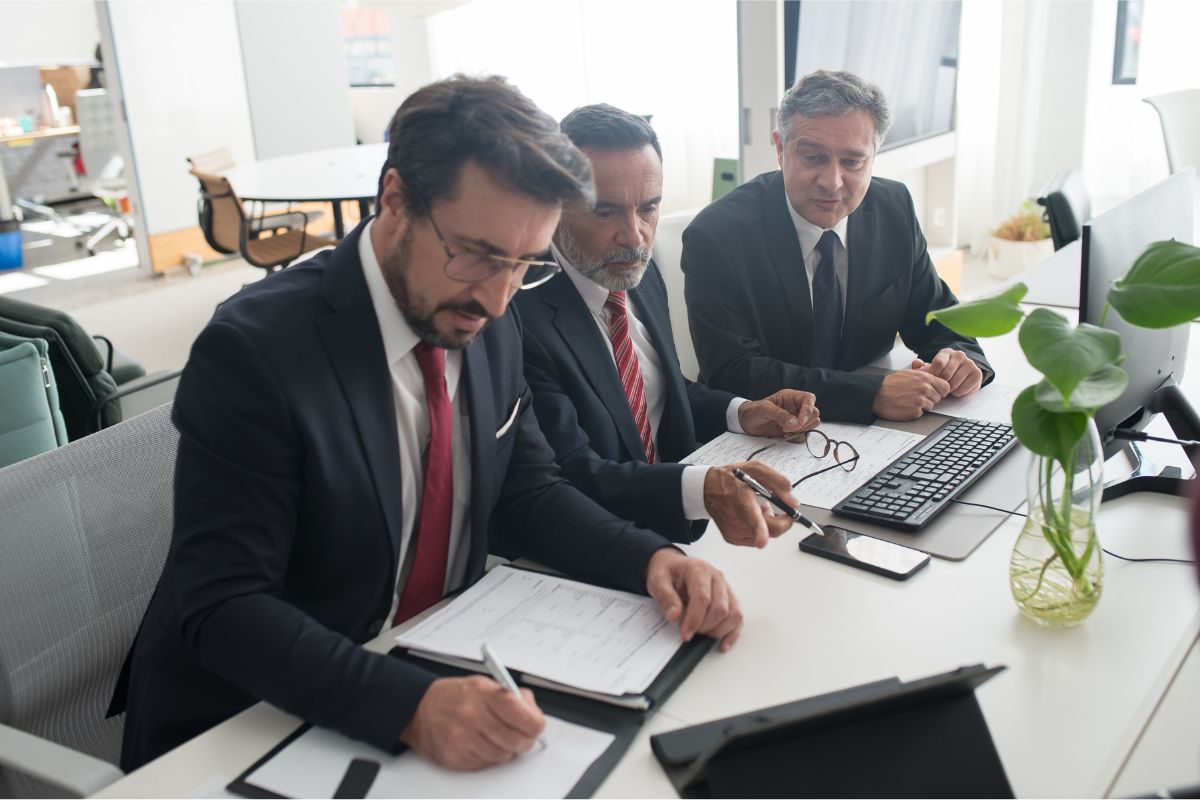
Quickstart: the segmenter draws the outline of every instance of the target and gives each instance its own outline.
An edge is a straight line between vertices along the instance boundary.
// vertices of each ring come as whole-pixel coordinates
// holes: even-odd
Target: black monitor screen
[[[785,85],[790,87],[796,79],[818,69],[849,71],[878,86],[888,98],[893,123],[881,151],[952,130],[957,71],[961,1],[955,0],[787,0],[784,7]]]
[[[1143,250],[1152,242],[1173,239],[1190,244],[1194,243],[1193,218],[1194,171],[1189,169],[1176,174],[1095,217],[1083,228],[1080,291],[1080,321],[1099,326],[1110,285],[1126,273]],[[1111,440],[1111,431],[1118,426],[1138,427],[1146,421],[1145,408],[1154,390],[1171,378],[1179,383],[1184,371],[1190,323],[1166,329],[1151,330],[1130,325],[1110,308],[1103,325],[1122,336],[1122,351],[1127,357],[1124,366],[1129,375],[1129,386],[1120,398],[1101,409],[1096,416],[1096,424],[1105,442],[1106,456],[1114,454],[1122,443]]]

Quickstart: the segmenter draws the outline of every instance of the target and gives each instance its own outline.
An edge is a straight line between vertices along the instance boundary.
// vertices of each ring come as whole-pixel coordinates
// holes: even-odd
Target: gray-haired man
[[[759,396],[783,386],[813,392],[824,418],[867,422],[873,415],[896,420],[918,417],[947,395],[963,396],[978,390],[993,374],[978,344],[936,323],[925,326],[926,312],[958,302],[933,269],[909,193],[903,184],[871,176],[874,157],[891,121],[882,92],[850,73],[817,71],[801,79],[783,96],[774,137],[780,170],[758,176],[706,208],[684,232],[683,265],[691,330],[704,382],[744,396]],[[910,368],[882,376],[850,373],[890,351],[897,333],[918,356]]]

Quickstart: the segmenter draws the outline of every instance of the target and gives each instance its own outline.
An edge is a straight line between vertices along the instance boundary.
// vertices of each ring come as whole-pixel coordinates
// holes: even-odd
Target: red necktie
[[[638,360],[628,329],[628,320],[625,291],[610,292],[605,304],[609,317],[609,332],[616,364],[626,397],[639,432],[647,463],[656,462],[655,446],[649,420],[643,380]]]
[[[448,561],[453,492],[452,479],[452,411],[445,378],[445,349],[421,342],[413,349],[423,375],[430,426],[430,440],[426,451],[424,482],[414,554],[408,579],[402,590],[393,625],[399,624],[442,600]]]

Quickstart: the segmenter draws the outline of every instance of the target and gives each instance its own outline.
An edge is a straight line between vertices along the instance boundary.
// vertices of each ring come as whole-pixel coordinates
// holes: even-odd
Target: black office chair
[[[1054,248],[1058,250],[1081,237],[1082,225],[1090,220],[1091,212],[1090,198],[1079,171],[1074,169],[1056,173],[1043,187],[1037,202],[1046,208],[1044,216],[1050,227]]]
[[[69,440],[73,441],[115,424],[126,417],[121,404],[121,397],[133,396],[139,410],[144,410],[149,402],[170,401],[179,372],[148,375],[140,365],[122,356],[105,337],[90,337],[73,318],[61,311],[6,297],[0,296],[0,331],[20,336],[45,340],[49,346],[49,358],[58,384],[59,400]],[[103,355],[98,344],[103,344],[108,352]]]

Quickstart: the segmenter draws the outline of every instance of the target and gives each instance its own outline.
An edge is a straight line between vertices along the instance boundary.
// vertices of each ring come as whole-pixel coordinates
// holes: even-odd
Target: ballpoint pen
[[[524,698],[517,684],[489,644],[485,642],[481,647],[483,661],[488,671],[494,680],[517,697],[520,701],[524,702]],[[544,737],[539,736],[537,742],[543,750],[547,745]]]
[[[824,531],[800,512],[786,503],[776,494],[739,468],[733,468],[733,475],[752,489],[756,494],[765,499],[795,521],[823,536]]]

